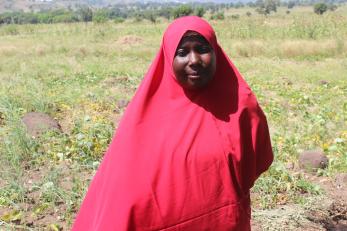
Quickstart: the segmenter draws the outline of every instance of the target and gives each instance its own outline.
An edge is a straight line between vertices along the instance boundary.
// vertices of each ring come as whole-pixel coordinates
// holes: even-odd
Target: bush
[[[77,22],[78,20],[78,18],[74,15],[70,13],[64,13],[66,14],[57,15],[52,18],[52,22],[55,23],[68,23]]]
[[[99,10],[95,12],[92,18],[93,22],[99,23],[103,23],[107,21],[108,17],[107,13],[106,12],[102,10]]]
[[[9,25],[4,28],[5,34],[10,35],[15,35],[19,34],[19,31],[17,30],[17,26],[13,25]]]
[[[171,15],[172,15],[172,11],[171,9],[166,7],[167,8],[163,8],[159,10],[158,15],[159,16],[163,17],[169,20]]]
[[[297,4],[293,1],[289,1],[287,7],[289,9],[291,9]]]
[[[113,19],[114,23],[121,23],[125,21],[125,19],[121,17],[117,17]]]
[[[79,20],[85,22],[92,21],[93,15],[93,14],[92,10],[88,7],[83,7],[78,10]]]
[[[36,14],[28,13],[26,13],[22,15],[22,23],[29,24],[36,24],[40,21],[39,20]]]
[[[218,12],[216,13],[212,15],[211,15],[210,19],[215,20],[224,20],[225,19],[224,12]]]
[[[173,16],[175,19],[183,16],[187,16],[192,14],[193,12],[193,10],[191,6],[187,5],[182,5],[178,7],[173,10]]]
[[[195,9],[195,13],[194,14],[199,17],[203,17],[203,16],[205,13],[206,12],[204,8],[203,7],[199,7]]]
[[[314,5],[314,12],[317,14],[321,15],[325,13],[327,11],[328,7],[325,3],[318,3]]]
[[[240,15],[238,14],[234,14],[236,15],[232,15],[231,18],[234,19],[239,19],[240,17]]]
[[[155,12],[151,11],[147,11],[145,12],[144,13],[144,18],[148,20],[153,23],[156,23],[157,14],[156,16]]]
[[[331,11],[335,11],[337,9],[337,5],[331,4],[328,6],[328,9]]]
[[[258,0],[256,3],[257,7],[256,12],[258,12],[260,14],[267,15],[271,13],[273,10],[273,12],[277,12],[277,6],[279,5],[279,1],[277,0]]]

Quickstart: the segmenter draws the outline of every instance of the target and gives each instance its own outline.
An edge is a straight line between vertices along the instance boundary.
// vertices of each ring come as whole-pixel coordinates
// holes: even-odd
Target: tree
[[[331,11],[335,11],[337,9],[337,5],[331,4],[328,6],[328,9]]]
[[[289,1],[287,7],[289,9],[291,9],[297,4],[293,1]]]
[[[317,14],[321,15],[325,13],[327,11],[328,7],[325,3],[318,3],[314,5],[314,12]]]
[[[182,5],[178,7],[173,10],[173,16],[175,19],[183,16],[187,16],[192,14],[193,12],[193,10],[191,6],[187,5]]]
[[[218,12],[214,14],[212,14],[210,18],[213,20],[224,20],[225,19],[224,12],[222,11],[220,12]]]
[[[273,11],[273,12],[277,12],[277,6],[279,5],[279,1],[277,0],[257,0],[256,4],[257,6],[257,7],[256,11],[260,14],[268,15],[269,14]]]
[[[91,8],[87,7],[83,7],[81,8],[80,8],[78,12],[79,14],[80,21],[86,22],[91,21],[92,21],[93,16],[93,12],[92,12]]]
[[[157,17],[156,12],[155,12],[152,10],[148,10],[144,12],[144,18],[148,20],[153,23],[156,23],[156,19]]]
[[[195,9],[195,15],[199,17],[203,17],[203,15],[204,15],[206,11],[205,10],[203,7],[199,7]]]
[[[171,9],[167,7],[160,9],[158,13],[158,15],[167,19],[170,19],[171,13]]]

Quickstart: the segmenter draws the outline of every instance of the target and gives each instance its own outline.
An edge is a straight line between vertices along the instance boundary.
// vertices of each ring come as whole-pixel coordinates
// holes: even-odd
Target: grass
[[[138,22],[126,21],[122,23],[109,22],[101,24],[84,23],[41,25],[9,25],[0,27],[0,167],[1,171],[0,186],[0,212],[5,211],[1,218],[0,229],[13,229],[21,227],[28,229],[40,229],[58,227],[69,228],[87,187],[112,136],[123,109],[116,104],[120,100],[130,100],[159,47],[162,34],[169,22],[162,20],[155,24],[145,21]],[[347,7],[343,6],[322,16],[314,15],[311,8],[294,8],[289,15],[281,8],[278,13],[265,17],[258,15],[250,8],[227,11],[225,21],[210,21],[216,31],[220,43],[239,69],[257,96],[268,118],[276,160],[270,170],[258,180],[253,190],[258,195],[252,205],[261,210],[292,203],[302,206],[311,198],[324,195],[323,191],[296,170],[298,155],[302,150],[315,149],[323,150],[330,159],[330,166],[317,174],[332,177],[337,173],[347,171],[347,74]],[[65,133],[49,132],[37,138],[27,136],[20,117],[31,111],[45,112],[58,120],[62,126]],[[240,19],[231,18],[235,14],[240,14]],[[247,11],[253,12],[250,17],[246,16]],[[27,222],[33,219],[33,225]],[[287,165],[295,165],[293,169]]]

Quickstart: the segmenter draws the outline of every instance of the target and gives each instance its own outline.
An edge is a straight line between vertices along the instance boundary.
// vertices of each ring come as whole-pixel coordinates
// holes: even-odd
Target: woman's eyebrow
[[[180,47],[184,42],[189,41],[198,41],[204,44],[211,46],[209,42],[201,35],[186,35],[188,36],[184,36],[180,42],[179,45]]]

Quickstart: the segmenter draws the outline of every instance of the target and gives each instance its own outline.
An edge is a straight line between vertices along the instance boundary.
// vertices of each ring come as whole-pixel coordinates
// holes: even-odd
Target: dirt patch
[[[303,230],[307,231],[308,230],[322,231],[326,229],[310,221],[305,218],[305,210],[301,206],[292,204],[286,204],[288,205],[283,205],[272,209],[260,210],[254,210],[253,213],[254,222],[257,226],[258,230],[271,230],[275,231],[280,230],[292,231]]]
[[[69,230],[71,224],[78,209],[79,202],[75,198],[77,193],[84,192],[80,188],[85,188],[89,183],[94,174],[93,169],[84,169],[74,165],[68,161],[63,161],[59,163],[51,163],[38,167],[31,167],[22,166],[26,169],[21,180],[25,193],[23,202],[19,203],[14,207],[10,207],[0,206],[0,228],[2,219],[5,218],[5,229],[22,230],[32,229],[35,230]]]
[[[111,77],[107,78],[106,79],[102,81],[102,86],[104,87],[111,88],[109,87],[114,87],[120,85],[125,85],[129,83],[131,81],[129,77],[125,76],[119,76],[115,77]]]
[[[317,210],[311,211],[307,214],[307,218],[311,221],[322,226],[325,230],[332,231],[338,231],[347,230],[347,206],[346,202],[338,200],[336,200],[325,210]]]
[[[28,112],[22,119],[22,120],[25,125],[27,129],[28,134],[34,137],[36,137],[49,130],[52,130],[61,131],[61,127],[59,123],[48,115],[43,113],[37,112]]]
[[[131,35],[127,35],[129,36],[120,37],[117,41],[118,44],[127,45],[136,45],[141,44],[143,43],[143,39],[140,37]]]
[[[302,171],[306,180],[320,186],[323,189],[324,193],[318,196],[307,198],[307,201],[301,205],[292,204],[285,201],[282,205],[278,202],[276,207],[271,209],[260,209],[253,205],[253,213],[252,230],[272,230],[276,231],[280,230],[291,231],[347,231],[347,193],[344,174],[337,174],[335,178],[329,177],[319,176]],[[256,201],[259,196],[255,193],[252,193],[252,202]]]
[[[313,172],[317,171],[319,169],[323,169],[327,167],[328,165],[329,160],[328,159],[324,153],[320,151],[305,151],[299,155],[299,165],[301,168],[307,170],[305,171]]]
[[[311,221],[322,226],[325,230],[332,231],[347,231],[347,192],[346,187],[341,187],[341,182],[332,180],[326,177],[320,177],[309,175],[307,175],[307,179],[316,184],[320,185],[324,190],[326,194],[324,201],[318,201],[319,206],[314,210],[307,212],[307,218]]]

